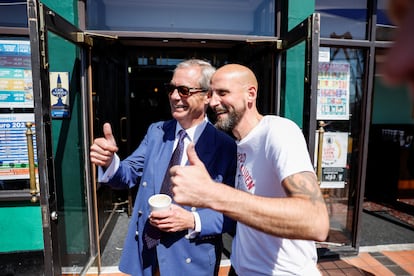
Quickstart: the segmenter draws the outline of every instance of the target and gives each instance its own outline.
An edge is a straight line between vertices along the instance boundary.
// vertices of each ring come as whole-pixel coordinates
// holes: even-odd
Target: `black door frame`
[[[28,27],[30,36],[33,88],[35,124],[37,143],[38,171],[40,194],[40,204],[42,215],[42,220],[44,247],[44,263],[45,275],[62,275],[62,257],[59,243],[58,222],[58,206],[57,201],[54,157],[52,146],[53,142],[52,131],[52,121],[50,109],[50,93],[47,31],[49,31],[82,48],[81,59],[81,74],[82,90],[87,91],[85,78],[87,69],[87,50],[85,46],[92,47],[92,39],[86,35],[79,29],[55,12],[36,0],[28,0],[27,4],[28,16]],[[96,238],[91,238],[90,245],[90,253],[89,260],[83,268],[84,271],[90,266],[95,258],[99,253],[99,244],[97,245],[98,238],[93,230],[94,226],[90,221],[90,236]],[[85,135],[88,136],[88,122],[84,121],[84,127]],[[86,148],[89,148],[88,141],[84,141]],[[87,98],[82,99],[85,106],[87,102]],[[89,171],[89,166],[85,164],[85,169]],[[90,160],[85,154],[85,160]],[[94,214],[89,211],[90,216]],[[85,185],[89,185],[88,180]],[[88,197],[92,197],[89,193]],[[81,93],[85,96],[86,93]]]
[[[285,62],[283,53],[286,53],[287,51],[300,43],[305,42],[305,55],[304,98],[303,127],[303,132],[308,145],[308,149],[310,153],[312,162],[314,161],[313,153],[315,150],[315,132],[317,128],[316,118],[317,96],[317,91],[318,75],[314,72],[318,72],[318,62],[320,39],[320,15],[316,13],[310,16],[289,31],[285,30],[282,32],[281,41],[278,47],[279,51],[278,60],[279,68],[283,62]],[[279,81],[278,86],[279,91],[283,84],[283,76],[278,76]],[[278,70],[278,74],[282,74],[282,70]]]

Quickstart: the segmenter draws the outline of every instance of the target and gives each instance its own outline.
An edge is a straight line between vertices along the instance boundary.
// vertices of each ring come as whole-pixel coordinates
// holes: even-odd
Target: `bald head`
[[[254,73],[247,67],[239,64],[228,64],[219,68],[214,75],[212,80],[212,82],[214,78],[225,78],[232,81],[233,83],[237,83],[241,85],[242,86],[254,86],[257,91],[258,85],[258,83]]]
[[[227,131],[232,131],[233,135],[239,140],[245,136],[259,121],[261,117],[256,107],[258,84],[257,80],[253,72],[245,66],[237,64],[228,64],[219,68],[213,76],[211,80],[211,95],[210,106],[215,112],[217,116],[216,126],[220,129]]]

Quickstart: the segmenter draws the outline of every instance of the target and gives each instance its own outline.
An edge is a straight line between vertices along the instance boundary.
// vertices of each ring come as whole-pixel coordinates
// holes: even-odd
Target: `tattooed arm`
[[[173,190],[175,194],[174,199],[181,204],[211,208],[221,212],[235,220],[269,234],[285,238],[324,241],[328,235],[329,227],[329,219],[326,207],[317,182],[315,174],[311,172],[297,173],[286,178],[281,182],[287,194],[287,198],[277,198],[261,197],[214,182],[205,171],[201,163],[193,161],[195,166],[175,167],[171,170],[172,176]]]
[[[228,194],[215,191],[226,199],[227,196],[227,202],[220,206],[213,206],[220,211],[238,221],[264,232],[281,237],[293,239],[301,239],[323,241],[326,239],[329,229],[329,219],[326,207],[314,174],[310,172],[304,172],[292,175],[283,180],[282,184],[288,196],[285,198],[272,198],[256,196],[240,191],[228,191]]]

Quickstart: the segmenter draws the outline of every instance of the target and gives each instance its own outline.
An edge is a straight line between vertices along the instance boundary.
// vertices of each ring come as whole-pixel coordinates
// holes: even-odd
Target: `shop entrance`
[[[139,34],[121,37],[115,37],[85,33],[74,27],[50,9],[39,4],[42,13],[31,22],[45,22],[46,26],[39,28],[35,25],[31,26],[31,36],[33,68],[41,71],[33,74],[34,83],[42,83],[35,92],[37,134],[43,135],[37,146],[42,149],[39,164],[40,193],[45,229],[45,256],[55,261],[51,264],[45,263],[46,268],[60,274],[62,269],[83,273],[93,266],[102,267],[106,250],[109,246],[120,214],[130,215],[136,190],[124,191],[114,191],[96,182],[96,170],[90,165],[88,151],[93,138],[102,137],[102,127],[105,122],[110,122],[118,145],[120,159],[126,158],[139,144],[151,122],[171,119],[167,95],[163,91],[163,84],[169,82],[176,64],[185,59],[196,58],[207,60],[217,67],[230,63],[239,63],[250,67],[256,74],[259,82],[258,107],[261,114],[278,114],[300,122],[312,156],[315,151],[317,123],[316,119],[317,61],[319,42],[318,17],[313,15],[290,31],[280,40],[274,38],[250,40],[246,37],[221,37],[204,39],[202,35],[185,38],[141,38]],[[71,99],[69,103],[71,113],[66,117],[50,118],[52,106],[48,97],[51,84],[51,73],[69,72]],[[357,218],[347,219],[359,212],[342,203],[347,215],[339,214],[341,224],[338,233],[346,232],[345,242],[340,244],[334,235],[327,245],[355,247]],[[358,180],[344,188],[351,194],[358,194]],[[356,205],[358,197],[352,199],[347,196],[342,200]],[[71,222],[82,219],[82,236],[79,235],[79,224]],[[116,249],[120,255],[123,244],[122,238]],[[69,60],[67,54],[71,51],[73,59]],[[119,264],[117,259],[109,266]],[[214,122],[214,117],[209,113],[210,120]],[[74,179],[79,182],[74,189]],[[337,217],[331,216],[331,222]]]
[[[97,41],[94,46],[92,63],[93,73],[94,114],[95,136],[100,136],[103,123],[110,122],[113,126],[113,130],[120,148],[119,154],[123,157],[130,154],[138,145],[144,136],[148,126],[153,122],[171,118],[168,98],[164,90],[164,84],[170,81],[176,64],[186,59],[197,58],[208,61],[216,67],[229,63],[240,63],[248,66],[257,72],[261,85],[259,99],[261,111],[265,113],[275,113],[274,79],[276,75],[274,65],[276,56],[271,48],[272,43],[258,44],[248,44],[244,41],[232,41],[216,43],[210,46],[202,45],[194,48],[194,41],[166,42],[161,46],[154,42],[152,47],[141,46],[150,42],[132,42],[126,39],[119,39],[113,43],[106,41]],[[210,119],[214,121],[213,117],[209,113]]]
[[[259,72],[258,76],[261,84],[260,107],[263,113],[275,113],[274,79],[276,74],[274,70],[274,53],[271,42],[259,44],[249,44],[244,41],[215,42],[213,47],[194,47],[195,41],[166,42],[162,45],[153,44],[153,47],[143,46],[143,42],[119,39],[115,41],[98,39],[94,44],[92,61],[93,75],[94,123],[94,137],[102,136],[102,127],[105,122],[110,122],[120,150],[118,153],[122,160],[136,149],[143,138],[149,125],[157,121],[171,119],[168,97],[164,90],[164,84],[170,81],[176,64],[191,57],[206,60],[218,67],[227,63],[242,63]],[[123,247],[123,236],[127,230],[126,219],[131,210],[136,193],[136,189],[125,191],[115,191],[102,185],[98,189],[98,200],[99,226],[101,230],[102,266],[116,266],[119,261],[112,256],[120,256],[121,250],[113,249]],[[209,119],[214,122],[214,115],[209,111]]]

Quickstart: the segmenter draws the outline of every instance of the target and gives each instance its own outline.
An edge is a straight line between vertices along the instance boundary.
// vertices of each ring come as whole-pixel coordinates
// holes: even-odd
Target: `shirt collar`
[[[186,129],[187,136],[190,140],[192,142],[195,144],[196,144],[198,140],[205,128],[208,122],[209,122],[207,116],[206,116],[204,120],[199,124],[190,128]],[[181,125],[177,122],[175,134],[176,139],[178,135],[178,132],[182,129],[183,129]]]

